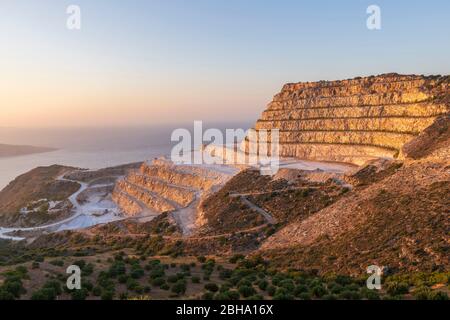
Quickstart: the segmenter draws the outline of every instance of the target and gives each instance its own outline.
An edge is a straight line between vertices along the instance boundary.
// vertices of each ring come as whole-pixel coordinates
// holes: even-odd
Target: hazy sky
[[[337,79],[389,72],[429,74],[450,74],[450,1],[374,1],[355,1],[205,0],[176,1],[172,0],[0,0],[0,126],[16,127],[71,126],[101,126],[134,125],[197,120],[220,121],[255,119],[285,82]],[[66,7],[71,4],[80,5],[82,27],[79,32],[66,29]],[[367,8],[372,3],[381,7],[382,30],[372,32],[366,28]]]

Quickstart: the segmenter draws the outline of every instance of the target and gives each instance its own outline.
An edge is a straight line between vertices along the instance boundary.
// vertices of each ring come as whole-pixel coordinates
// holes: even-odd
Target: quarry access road
[[[244,197],[261,195],[272,194],[277,193],[275,194],[291,191],[301,190],[316,189],[316,190],[321,188],[319,187],[313,187],[309,186],[311,187],[298,187],[288,188],[280,190],[271,191],[261,192],[238,193],[230,193],[229,196],[232,197]]]
[[[266,193],[250,193],[244,194],[235,193],[233,194],[228,195],[233,198],[240,197],[241,201],[246,205],[263,216],[268,223],[268,224],[272,225],[277,223],[277,220],[269,213],[265,210],[253,203],[247,199],[247,196],[261,194],[268,194]]]
[[[242,202],[252,209],[256,211],[264,217],[268,223],[269,224],[276,224],[277,222],[275,218],[270,214],[266,211],[260,207],[249,201],[245,196],[241,196],[240,198]]]

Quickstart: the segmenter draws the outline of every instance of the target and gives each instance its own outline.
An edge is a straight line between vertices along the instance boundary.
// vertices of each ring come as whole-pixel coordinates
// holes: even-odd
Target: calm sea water
[[[182,125],[124,128],[93,128],[71,129],[30,129],[0,128],[0,143],[22,145],[30,145],[52,147],[60,149],[53,152],[14,157],[0,158],[0,189],[4,188],[7,184],[18,176],[36,167],[57,164],[92,169],[96,169],[134,162],[147,160],[164,155],[169,155],[173,144],[170,140],[173,129],[182,127],[192,131],[193,124],[186,124]],[[214,124],[206,125],[205,128],[214,127],[222,130],[226,128],[248,128],[250,124]]]

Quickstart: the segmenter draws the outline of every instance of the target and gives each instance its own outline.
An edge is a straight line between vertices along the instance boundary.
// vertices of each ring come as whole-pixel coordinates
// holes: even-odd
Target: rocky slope
[[[440,120],[404,147],[403,154],[412,154],[414,158],[408,157],[403,161],[396,161],[380,159],[372,162],[346,177],[347,181],[353,185],[354,189],[338,201],[328,207],[305,219],[300,219],[282,229],[263,243],[261,250],[264,254],[278,261],[280,265],[305,268],[318,268],[322,271],[338,271],[348,273],[357,273],[372,264],[398,269],[419,271],[448,270],[450,263],[448,253],[450,240],[448,233],[450,229],[449,214],[450,202],[448,197],[450,190],[450,155],[448,122],[445,124]]]
[[[447,113],[450,109],[447,101],[450,77],[433,76],[429,77],[411,75],[386,74],[384,75],[338,81],[327,81],[286,84],[269,105],[255,125],[255,130],[268,129],[280,129],[280,155],[316,160],[348,162],[360,165],[368,160],[380,157],[391,158],[397,157],[403,145],[411,140],[434,122],[436,118]],[[248,152],[248,142],[243,146]]]

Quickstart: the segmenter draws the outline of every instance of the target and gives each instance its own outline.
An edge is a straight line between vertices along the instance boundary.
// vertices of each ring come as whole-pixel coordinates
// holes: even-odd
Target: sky
[[[413,74],[450,74],[450,0],[404,1],[350,0],[346,1],[228,0],[38,0],[0,0],[0,127],[23,127],[134,126],[195,121],[250,121],[256,119],[284,83],[293,82],[341,79],[391,72]],[[368,30],[366,8],[374,3],[381,8],[381,30]],[[78,5],[81,10],[81,30],[70,30],[65,26],[69,15],[65,12],[69,5]]]

